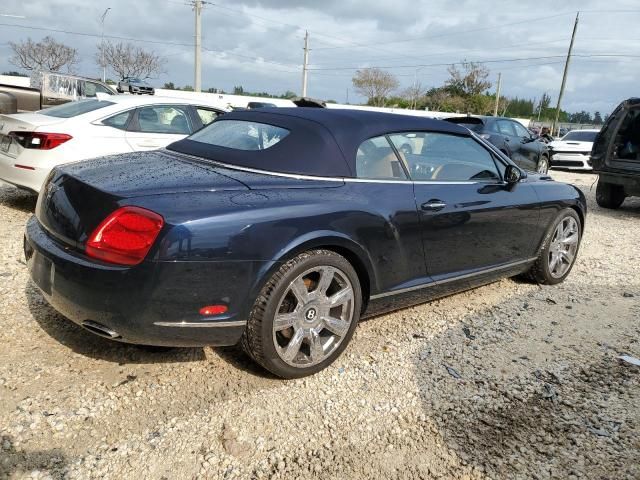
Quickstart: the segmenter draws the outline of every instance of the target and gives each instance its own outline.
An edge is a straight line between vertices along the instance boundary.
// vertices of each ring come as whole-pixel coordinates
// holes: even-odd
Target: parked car
[[[592,169],[590,158],[591,150],[595,139],[599,131],[598,129],[585,129],[583,130],[572,130],[559,140],[554,141],[548,144],[551,161],[551,168],[556,167],[560,167],[569,169],[588,170]]]
[[[41,109],[87,98],[95,98],[98,93],[115,96],[116,92],[111,86],[99,81],[79,76],[49,72],[37,72],[32,75],[28,86],[8,84],[0,84],[0,96],[10,96],[15,98],[15,110],[0,109],[0,113],[7,114],[36,111]],[[3,78],[12,78],[8,75]]]
[[[466,127],[490,142],[511,159],[519,166],[526,170],[546,174],[549,168],[549,153],[547,147],[533,135],[520,123],[514,120],[503,117],[478,116],[446,118],[446,120]]]
[[[596,201],[601,207],[615,209],[621,206],[627,196],[640,196],[640,98],[631,98],[624,101],[613,111],[596,137],[591,154],[591,161],[595,172],[599,174],[596,192]]]
[[[360,318],[422,302],[524,272],[541,284],[562,283],[572,268],[580,243],[586,212],[585,196],[576,188],[533,173],[528,175],[491,145],[459,125],[421,117],[343,109],[281,108],[239,111],[226,114],[202,130],[159,151],[110,156],[55,168],[49,177],[26,228],[25,253],[31,277],[53,308],[95,334],[124,342],[165,346],[233,345],[239,342],[253,359],[276,375],[290,379],[311,374],[328,366],[345,349]],[[412,153],[400,154],[399,145],[411,144]]]
[[[151,85],[144,81],[138,78],[132,77],[126,77],[118,82],[117,87],[117,91],[120,93],[128,92],[132,94],[144,94],[155,95],[155,89]]]
[[[248,102],[246,109],[267,108],[276,107],[278,106],[272,103],[266,102],[251,101],[253,102]]]
[[[32,113],[0,115],[0,180],[27,190],[38,192],[44,180],[54,166],[69,162],[83,160],[103,155],[156,149],[183,138],[213,121],[224,110],[216,105],[197,100],[150,97],[143,98],[129,96],[115,95],[69,103]]]

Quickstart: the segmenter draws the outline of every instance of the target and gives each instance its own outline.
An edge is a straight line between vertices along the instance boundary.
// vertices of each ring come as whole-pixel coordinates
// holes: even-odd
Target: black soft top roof
[[[389,133],[413,131],[428,131],[449,133],[466,136],[470,134],[467,129],[452,123],[422,117],[348,109],[299,108],[266,108],[257,110],[235,111],[219,117],[213,123],[229,120],[243,120],[270,124],[289,130],[290,134],[270,148],[255,151],[239,150],[202,143],[187,138],[169,145],[167,149],[217,161],[223,163],[256,169],[287,173],[318,176],[355,177],[355,160],[357,149],[364,140]]]

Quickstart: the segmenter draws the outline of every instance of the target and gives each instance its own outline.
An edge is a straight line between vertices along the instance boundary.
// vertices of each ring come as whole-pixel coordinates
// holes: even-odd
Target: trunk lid
[[[61,118],[44,115],[39,113],[34,112],[32,113],[22,113],[6,115],[0,115],[0,134],[6,134],[11,131],[33,131],[40,127],[61,123],[67,120],[66,118]]]
[[[65,244],[81,250],[88,237],[102,220],[123,204],[135,203],[127,200],[138,197],[196,191],[214,192],[224,190],[248,190],[244,184],[223,174],[215,166],[186,161],[163,151],[152,151],[130,154],[114,155],[65,165],[55,169],[43,187],[36,206],[36,217],[49,234]]]

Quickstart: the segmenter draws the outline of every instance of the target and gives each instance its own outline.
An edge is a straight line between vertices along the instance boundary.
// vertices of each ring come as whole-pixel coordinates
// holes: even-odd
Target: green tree
[[[603,122],[603,120],[599,111],[596,111],[593,118],[593,123],[597,125],[601,125]]]
[[[378,68],[364,68],[366,69],[357,70],[355,75],[352,79],[353,86],[359,94],[367,98],[367,104],[381,107],[385,105],[386,98],[400,85],[396,77],[390,73]]]
[[[452,94],[463,96],[469,96],[482,94],[492,86],[491,82],[487,80],[489,76],[490,72],[488,68],[480,63],[470,62],[463,60],[459,68],[455,65],[451,65],[447,70],[450,76],[445,82],[445,88]]]

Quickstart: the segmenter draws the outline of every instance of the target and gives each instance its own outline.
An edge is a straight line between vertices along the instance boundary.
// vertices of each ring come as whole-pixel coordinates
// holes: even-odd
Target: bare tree
[[[428,91],[422,86],[421,82],[417,81],[416,82],[402,91],[401,96],[404,99],[410,102],[412,108],[416,110],[418,102],[426,93]]]
[[[479,63],[469,62],[465,60],[461,64],[461,70],[454,65],[448,66],[449,79],[445,81],[445,85],[450,92],[458,95],[469,96],[481,94],[490,88],[492,84],[487,79],[490,73],[489,69],[485,66]]]
[[[75,66],[78,62],[78,53],[76,49],[55,41],[52,37],[48,36],[38,42],[34,42],[29,38],[25,41],[17,43],[9,42],[10,47],[13,52],[13,56],[8,60],[15,66],[31,71],[43,70],[48,71],[58,72],[64,67],[67,72],[73,72]]]
[[[369,103],[375,106],[384,106],[385,100],[388,95],[400,85],[396,77],[389,73],[377,68],[365,68],[367,69],[357,70],[355,75],[352,79],[353,86],[358,93],[366,97]]]
[[[126,77],[135,77],[148,78],[156,74],[162,73],[166,60],[153,52],[147,51],[141,48],[128,43],[124,43],[120,42],[115,44],[108,41],[98,44],[98,51],[95,56],[96,62],[102,67],[109,67],[122,79]]]

